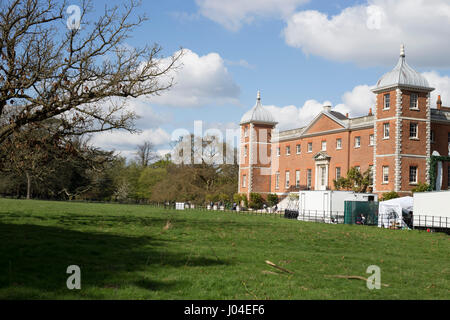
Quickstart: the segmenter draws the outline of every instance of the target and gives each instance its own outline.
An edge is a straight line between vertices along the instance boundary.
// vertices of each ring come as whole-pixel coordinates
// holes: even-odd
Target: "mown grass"
[[[383,230],[375,227],[318,224],[261,216],[238,215],[229,213],[190,211],[178,212],[144,206],[9,200],[0,198],[0,299],[364,299],[450,299],[450,238],[446,234],[406,231]],[[357,275],[367,277],[366,270],[369,265],[378,265],[381,269],[381,282],[390,285],[379,290],[368,290],[365,281],[330,278],[326,275]],[[69,291],[66,286],[68,265],[78,265],[81,269],[81,291]],[[290,275],[277,271],[264,263],[267,259],[295,273]]]

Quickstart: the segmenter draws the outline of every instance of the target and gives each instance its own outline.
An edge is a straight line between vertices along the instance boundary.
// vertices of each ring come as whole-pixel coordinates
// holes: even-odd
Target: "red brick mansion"
[[[262,194],[275,193],[282,197],[293,191],[304,190],[334,190],[333,180],[345,175],[350,168],[356,167],[363,172],[371,168],[371,189],[376,193],[395,191],[406,196],[420,182],[430,183],[430,159],[432,155],[448,156],[450,145],[450,108],[442,106],[440,95],[435,108],[429,94],[433,91],[426,79],[407,64],[405,58],[404,48],[402,48],[399,61],[395,68],[383,76],[372,90],[376,97],[376,106],[368,106],[366,116],[351,118],[333,110],[328,105],[305,127],[279,132],[276,128],[277,123],[270,112],[261,105],[261,98],[259,92],[256,105],[242,117],[241,122],[239,186],[239,192],[247,194],[253,192]],[[450,162],[443,162],[439,173],[438,188],[448,189],[450,184]]]

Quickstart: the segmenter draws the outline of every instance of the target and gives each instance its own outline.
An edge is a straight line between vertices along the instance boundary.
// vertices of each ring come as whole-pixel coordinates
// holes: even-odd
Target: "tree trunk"
[[[31,198],[31,175],[27,172],[26,171],[27,183],[27,200],[30,200]]]

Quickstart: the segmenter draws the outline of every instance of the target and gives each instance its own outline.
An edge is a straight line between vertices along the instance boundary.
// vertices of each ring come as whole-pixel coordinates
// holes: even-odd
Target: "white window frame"
[[[390,137],[390,123],[383,123],[383,135],[384,139],[389,139]],[[386,128],[388,133],[386,136]]]
[[[296,154],[301,154],[301,146],[302,145],[298,144],[296,146]]]
[[[370,134],[369,137],[369,146],[374,146],[375,142],[375,138],[374,134]]]
[[[290,156],[291,154],[290,150],[290,146],[286,146],[286,156]]]
[[[413,110],[419,110],[418,102],[419,98],[417,93],[411,93],[410,98],[410,109]],[[415,100],[414,106],[413,103],[414,100]],[[414,99],[413,101],[413,96],[414,97],[416,98]]]
[[[309,142],[307,146],[307,151],[308,153],[312,153],[312,142]]]
[[[410,122],[409,134],[409,138],[412,139],[418,139],[418,123]],[[411,135],[413,132],[414,134],[413,129],[414,128],[415,128],[414,132],[415,130],[415,135]]]
[[[340,138],[336,139],[336,148],[337,150],[341,150],[342,148],[342,140],[343,139]]]
[[[357,148],[360,148],[361,146],[361,136],[357,136],[356,138],[355,136],[355,146],[353,147]]]
[[[300,170],[296,170],[296,186],[297,188],[300,187]]]
[[[389,166],[383,166],[382,169],[382,178],[383,184],[388,184],[389,182]],[[387,179],[384,178],[388,177],[387,178]]]
[[[280,157],[281,153],[281,148],[279,147],[277,147],[277,156]]]
[[[248,127],[245,127],[244,130],[244,137],[248,137]]]
[[[242,183],[242,187],[245,188],[247,187],[247,176],[245,173],[243,176]]]
[[[248,155],[248,147],[246,144],[244,147],[244,157],[247,157]]]
[[[409,169],[409,183],[413,185],[416,185],[418,182],[418,167],[416,166],[410,166]],[[415,168],[415,179],[413,180],[411,179],[412,175],[412,169]]]
[[[289,189],[290,187],[290,171],[286,171],[285,174],[285,189]]]
[[[321,151],[326,151],[327,149],[327,141],[322,141],[321,144]]]
[[[307,169],[307,187],[310,188],[312,187],[312,169]]]
[[[388,94],[384,94],[383,97],[383,110],[389,110],[390,108],[390,93]]]
[[[335,176],[337,181],[340,177],[341,179],[341,167],[336,167],[335,172]]]

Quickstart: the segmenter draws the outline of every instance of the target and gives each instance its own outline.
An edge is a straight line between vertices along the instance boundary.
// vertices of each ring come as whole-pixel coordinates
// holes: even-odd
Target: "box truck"
[[[299,206],[299,213],[298,220],[331,223],[343,223],[344,219],[345,201],[378,201],[378,194],[357,193],[352,191],[300,191],[298,204]]]
[[[414,228],[450,229],[450,191],[437,191],[435,192],[414,193],[413,198],[414,198],[413,209],[413,224]]]

